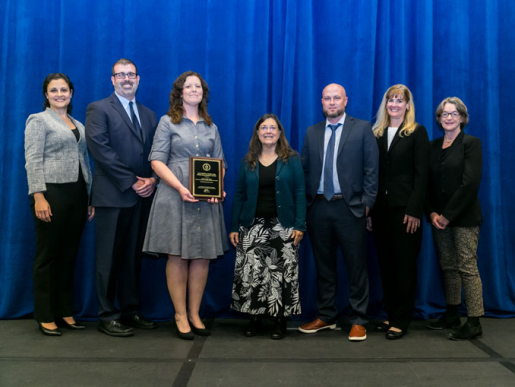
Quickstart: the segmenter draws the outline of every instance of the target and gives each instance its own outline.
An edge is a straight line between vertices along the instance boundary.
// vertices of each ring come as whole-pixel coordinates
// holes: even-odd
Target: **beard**
[[[339,109],[335,111],[337,112],[330,114],[327,109],[323,109],[323,113],[325,117],[330,118],[336,118],[342,115],[343,115],[344,111],[346,110],[342,109]]]

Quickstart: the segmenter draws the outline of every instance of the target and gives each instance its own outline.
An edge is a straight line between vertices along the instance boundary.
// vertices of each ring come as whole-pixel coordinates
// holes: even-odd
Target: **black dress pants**
[[[142,248],[149,212],[148,199],[139,199],[135,206],[126,208],[108,207],[96,207],[96,281],[99,304],[99,321],[109,321],[119,319],[122,315],[127,317],[138,313],[140,305],[139,286]]]
[[[390,325],[405,331],[409,327],[412,317],[416,295],[417,271],[417,261],[422,241],[422,224],[413,235],[406,232],[407,225],[402,223],[406,212],[406,207],[395,207],[393,208],[374,208],[372,216],[373,233],[375,241],[382,282],[384,308],[387,313]]]
[[[327,323],[334,323],[338,313],[336,303],[338,284],[338,247],[341,250],[348,274],[349,296],[349,303],[352,309],[349,319],[352,324],[363,325],[368,322],[366,315],[369,297],[369,287],[366,250],[366,217],[356,218],[343,199],[329,202],[325,199],[316,201],[308,208],[307,225],[312,246],[317,270],[317,317]]]
[[[73,292],[74,266],[79,247],[81,235],[83,230],[87,215],[88,198],[86,185],[81,173],[78,181],[74,183],[56,184],[47,184],[47,190],[44,195],[50,206],[52,214],[51,222],[47,223],[40,220],[35,216],[35,201],[31,196],[31,208],[35,224],[36,236],[36,250],[33,268],[34,300],[34,318],[40,322],[52,322],[57,317],[67,317],[73,315]]]

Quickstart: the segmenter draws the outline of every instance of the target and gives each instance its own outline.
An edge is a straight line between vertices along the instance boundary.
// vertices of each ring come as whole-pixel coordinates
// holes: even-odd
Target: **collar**
[[[345,121],[346,115],[345,111],[344,113],[340,119],[336,124],[340,123],[342,128],[343,126]],[[327,128],[331,123],[327,118],[326,121],[325,128]]]

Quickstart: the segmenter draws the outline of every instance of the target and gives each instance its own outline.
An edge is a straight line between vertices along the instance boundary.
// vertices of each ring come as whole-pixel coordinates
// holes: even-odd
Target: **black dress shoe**
[[[183,340],[194,340],[194,335],[192,331],[190,329],[190,331],[185,333],[181,332],[176,323],[175,328],[175,330],[178,337]]]
[[[42,326],[42,324],[38,322],[39,329],[44,335],[51,336],[61,336],[62,334],[58,328],[53,329],[49,329]]]
[[[193,333],[199,336],[210,336],[211,333],[209,329],[205,328],[196,328],[190,320],[188,320],[190,326]]]
[[[157,328],[157,324],[155,322],[148,320],[144,319],[141,315],[137,314],[134,314],[136,315],[122,317],[121,321],[126,325],[137,328],[144,329],[153,329]]]
[[[56,324],[60,327],[66,328],[72,330],[83,330],[87,327],[84,327],[86,326],[76,322],[73,324],[71,324],[67,323],[64,319],[60,319],[56,321]]]
[[[381,322],[381,323],[375,326],[374,329],[375,332],[386,332],[390,329],[390,325],[383,322]]]
[[[118,337],[128,337],[133,335],[134,333],[132,328],[127,326],[123,324],[118,320],[113,320],[109,321],[99,321],[99,326],[98,324],[97,330],[111,336]]]
[[[453,317],[448,317],[444,315],[444,316],[436,321],[426,324],[426,328],[434,330],[453,329],[458,329],[461,325],[461,319],[459,316]]]
[[[258,329],[260,324],[260,316],[254,315],[250,318],[249,324],[244,331],[244,336],[248,337],[252,337],[256,335]]]
[[[482,336],[482,328],[480,324],[476,326],[472,326],[467,322],[458,330],[449,334],[449,339],[454,340],[469,340]]]
[[[391,330],[388,330],[385,335],[385,338],[389,340],[395,340],[400,339],[404,336],[405,332],[406,331],[401,331],[399,332]]]
[[[282,316],[276,319],[274,328],[271,334],[271,339],[274,340],[279,340],[284,338],[286,334],[286,330],[287,324],[286,319]]]

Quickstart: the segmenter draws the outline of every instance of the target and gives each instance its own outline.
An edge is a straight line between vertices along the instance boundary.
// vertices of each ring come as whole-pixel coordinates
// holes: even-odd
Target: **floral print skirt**
[[[278,218],[256,218],[253,224],[249,227],[240,226],[239,235],[239,243],[236,249],[236,256],[235,271],[232,294],[232,309],[237,311],[254,315],[261,315],[276,316],[281,315],[288,316],[301,313],[299,293],[299,246],[294,246],[291,237],[294,228],[284,228],[279,222]]]

